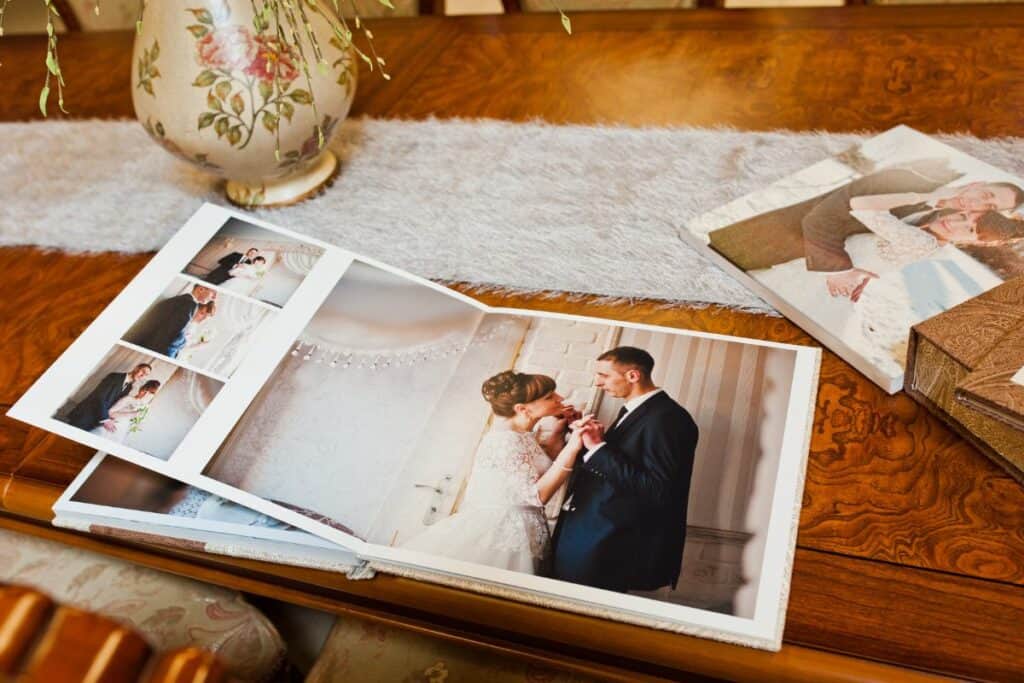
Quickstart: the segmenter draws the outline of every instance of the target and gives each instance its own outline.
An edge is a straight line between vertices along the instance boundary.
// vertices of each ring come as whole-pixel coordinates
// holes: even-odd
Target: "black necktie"
[[[619,424],[628,412],[627,408],[624,404],[620,409],[617,415],[615,420],[607,431],[606,433],[613,431]]]

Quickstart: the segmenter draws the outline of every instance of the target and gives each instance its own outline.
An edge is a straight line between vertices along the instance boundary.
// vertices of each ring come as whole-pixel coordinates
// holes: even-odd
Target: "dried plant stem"
[[[39,106],[43,116],[47,116],[47,104],[49,99],[51,79],[57,83],[58,105],[62,112],[67,113],[64,107],[63,89],[65,84],[59,63],[57,48],[57,33],[54,19],[61,16],[50,0],[43,0],[47,10],[47,18],[46,31],[47,35],[46,74],[44,85],[39,97]]]

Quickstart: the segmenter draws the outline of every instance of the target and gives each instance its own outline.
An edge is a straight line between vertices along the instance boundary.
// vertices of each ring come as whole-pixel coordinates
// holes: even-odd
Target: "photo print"
[[[773,512],[779,480],[794,488],[801,479],[806,442],[793,445],[793,404],[799,404],[805,421],[809,389],[794,387],[799,352],[795,348],[537,313],[487,313],[455,294],[358,261],[352,265],[203,474],[257,497],[283,502],[334,528],[388,551],[388,558],[505,582],[528,576],[529,586],[557,592],[569,585],[698,609],[752,619],[765,568],[785,561],[768,539],[791,524],[791,510],[783,521]]]
[[[220,292],[209,286],[184,277],[177,277],[158,298],[132,325],[122,337],[123,341],[159,354],[223,379],[229,377],[238,367],[255,338],[257,329],[267,319],[275,316],[275,308],[224,292]]]
[[[120,444],[162,460],[168,459],[223,385],[220,381],[181,367],[156,356],[117,344],[108,352],[81,384],[70,393],[52,417],[89,435],[81,441],[100,448]]]
[[[186,267],[184,272],[223,291],[254,299],[278,307],[283,307],[323,254],[323,248],[279,232],[257,226],[239,218],[228,218],[220,230],[199,250]]]
[[[687,225],[687,238],[708,249],[766,299],[890,392],[900,390],[911,326],[1024,273],[1024,181],[905,127],[899,127],[699,218]]]

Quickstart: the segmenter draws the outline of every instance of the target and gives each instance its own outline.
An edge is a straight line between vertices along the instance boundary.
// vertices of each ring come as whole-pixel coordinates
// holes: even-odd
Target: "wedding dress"
[[[112,405],[108,413],[115,427],[115,431],[108,431],[103,423],[91,430],[92,434],[99,435],[119,443],[124,443],[131,429],[131,421],[144,407],[148,406],[152,399],[152,394],[148,394],[142,398],[138,398],[129,395],[120,399]]]
[[[230,291],[245,295],[249,295],[255,290],[259,283],[261,278],[265,271],[252,264],[238,264],[228,272],[232,276],[220,285],[221,288]]]
[[[186,326],[182,333],[183,344],[181,349],[175,357],[186,362],[190,361],[197,350],[202,347],[202,344],[210,339],[212,335],[212,326],[203,321],[199,323],[191,322]]]
[[[548,552],[549,532],[543,506],[538,495],[536,482],[552,462],[540,446],[534,433],[498,429],[485,435],[478,448],[463,500],[458,511],[451,516],[434,524],[402,546],[407,549],[529,574],[540,573]]]

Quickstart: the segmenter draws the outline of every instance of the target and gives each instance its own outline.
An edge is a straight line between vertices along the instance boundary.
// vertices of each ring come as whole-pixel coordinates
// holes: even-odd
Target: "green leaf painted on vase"
[[[269,132],[275,132],[278,126],[279,118],[269,111],[264,111],[262,118],[262,124]]]
[[[221,100],[225,100],[230,95],[232,86],[231,82],[228,80],[224,80],[217,84],[214,89],[217,97]]]
[[[218,137],[221,137],[228,132],[229,124],[229,119],[226,115],[222,117],[218,118],[214,127]]]
[[[207,97],[207,104],[210,109],[217,111],[222,111],[223,109],[221,102],[218,99],[213,93],[213,91],[209,91]]]
[[[273,93],[273,85],[269,82],[261,80],[259,83],[258,88],[260,94],[264,102],[268,101]]]
[[[301,89],[297,89],[288,93],[288,97],[293,101],[299,104],[303,104],[307,105],[312,103],[312,96],[308,91]]]
[[[244,110],[245,106],[245,102],[240,93],[236,93],[230,98],[230,103],[231,107],[235,114],[241,115]]]
[[[237,144],[240,140],[242,135],[240,126],[235,126],[230,129],[228,133],[228,137],[229,143],[233,146]]]
[[[286,101],[282,101],[280,104],[280,112],[290,123],[294,112],[294,106],[290,103]]]
[[[198,24],[186,26],[186,28],[196,39],[200,39],[204,37],[209,33],[209,29],[205,26]]]
[[[149,55],[149,62],[155,62],[159,56],[160,52],[159,43],[155,40],[152,48]]]
[[[216,118],[216,114],[211,112],[205,112],[200,114],[198,118],[198,129],[203,129],[213,124]]]
[[[217,80],[217,76],[212,70],[203,70],[196,78],[193,82],[192,85],[196,87],[209,87]]]
[[[205,9],[200,8],[198,9],[189,9],[187,10],[195,16],[196,20],[204,24],[209,25],[213,25],[213,18],[211,13]]]

